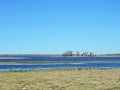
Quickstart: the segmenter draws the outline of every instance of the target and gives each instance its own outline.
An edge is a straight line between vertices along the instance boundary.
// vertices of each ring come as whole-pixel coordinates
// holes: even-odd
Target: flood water
[[[13,58],[15,57],[8,59],[10,58],[0,58],[0,71],[19,70],[32,70],[43,69],[47,69],[64,68],[120,68],[120,57],[60,57],[44,56],[23,56],[25,57],[21,57]]]

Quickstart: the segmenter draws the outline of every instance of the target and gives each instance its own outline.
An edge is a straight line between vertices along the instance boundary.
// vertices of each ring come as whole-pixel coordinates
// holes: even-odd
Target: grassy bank
[[[18,71],[4,72],[0,72],[0,90],[120,90],[120,69],[55,69],[53,70],[44,70],[26,71]]]

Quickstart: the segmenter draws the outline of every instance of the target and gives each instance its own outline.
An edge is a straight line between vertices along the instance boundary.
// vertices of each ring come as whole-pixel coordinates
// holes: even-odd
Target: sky
[[[79,51],[80,53],[85,52],[93,52],[97,54],[112,53],[120,53],[120,0],[0,0],[0,54],[59,54],[64,52],[68,50],[72,50],[75,52]]]

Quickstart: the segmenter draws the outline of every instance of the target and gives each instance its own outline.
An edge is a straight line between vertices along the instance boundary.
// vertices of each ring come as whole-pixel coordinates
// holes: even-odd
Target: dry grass
[[[120,69],[56,69],[54,70],[45,70],[27,71],[18,71],[4,72],[0,72],[0,90],[120,90]]]

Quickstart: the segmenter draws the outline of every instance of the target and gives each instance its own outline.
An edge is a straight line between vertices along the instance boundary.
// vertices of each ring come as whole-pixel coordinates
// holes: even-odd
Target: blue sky
[[[87,52],[91,51],[98,54],[105,53],[120,53],[120,0],[0,0],[0,53],[3,54],[11,54],[16,53],[14,54],[27,53],[40,53],[44,54],[44,53],[48,54],[48,53],[52,54],[57,53],[62,53],[67,50],[73,50],[74,52],[78,51],[83,52],[83,51]]]

